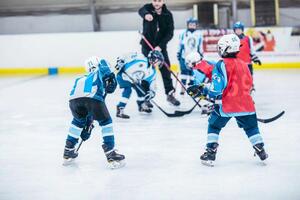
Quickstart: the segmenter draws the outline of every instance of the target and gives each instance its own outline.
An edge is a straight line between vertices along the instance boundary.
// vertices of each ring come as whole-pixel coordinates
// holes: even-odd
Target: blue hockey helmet
[[[241,22],[240,21],[236,22],[233,26],[233,30],[238,29],[242,29],[240,30],[244,31],[244,24]]]
[[[151,65],[158,65],[159,67],[163,64],[164,60],[164,56],[163,55],[160,51],[156,50],[152,50],[154,51],[150,51],[148,55],[148,60]]]
[[[199,23],[198,19],[194,18],[195,17],[192,17],[188,18],[186,22],[187,24],[187,25],[191,23],[199,24],[197,23]]]

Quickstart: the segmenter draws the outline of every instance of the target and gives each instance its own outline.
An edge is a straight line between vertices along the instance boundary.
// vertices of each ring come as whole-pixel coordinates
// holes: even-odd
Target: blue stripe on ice
[[[48,74],[51,75],[57,75],[58,73],[58,68],[56,67],[49,67],[48,70]]]

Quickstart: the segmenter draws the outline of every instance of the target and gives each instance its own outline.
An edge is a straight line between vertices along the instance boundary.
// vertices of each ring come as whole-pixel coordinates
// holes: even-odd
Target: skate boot
[[[263,148],[264,144],[262,143],[260,143],[253,146],[254,150],[255,148],[255,152],[254,156],[255,156],[257,155],[260,159],[262,161],[266,160],[268,157],[268,155],[265,151],[264,146]]]
[[[170,92],[167,96],[167,101],[173,105],[175,106],[179,106],[180,104],[180,103],[174,96],[175,91],[174,90]]]
[[[72,142],[67,140],[66,143],[63,156],[63,165],[67,165],[71,164],[78,155],[78,153],[76,151],[75,146]]]
[[[138,108],[139,112],[150,113],[152,112],[151,108],[148,107],[144,101],[142,104],[138,105]]]
[[[207,166],[213,167],[214,166],[214,162],[216,158],[217,149],[218,145],[217,143],[213,143],[212,148],[207,147],[206,150],[203,155],[200,156],[200,159],[202,163],[203,164]]]
[[[125,166],[125,161],[124,163],[125,156],[116,152],[118,151],[115,149],[109,149],[107,145],[105,144],[103,144],[102,147],[106,156],[109,166],[110,169],[115,169],[120,168],[124,166]]]
[[[117,105],[117,111],[116,115],[117,117],[125,119],[129,119],[131,117],[128,115],[124,114],[124,108],[122,107],[118,107]]]
[[[153,108],[153,104],[149,101],[145,101],[145,105],[146,104],[148,108]]]

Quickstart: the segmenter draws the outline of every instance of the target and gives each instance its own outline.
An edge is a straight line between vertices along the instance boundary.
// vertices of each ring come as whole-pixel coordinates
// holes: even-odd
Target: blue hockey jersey
[[[71,91],[69,99],[74,99],[83,97],[87,97],[96,99],[100,101],[104,101],[105,86],[102,79],[105,76],[110,74],[111,72],[109,65],[104,59],[101,59],[99,65],[98,69],[95,71],[80,77],[76,79],[72,90]]]

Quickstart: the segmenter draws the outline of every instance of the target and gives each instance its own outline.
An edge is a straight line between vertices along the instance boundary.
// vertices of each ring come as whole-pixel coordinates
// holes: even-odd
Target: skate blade
[[[148,113],[147,112],[143,112],[139,111],[139,114],[142,116],[148,116],[152,114],[152,112]]]
[[[258,157],[257,158],[259,161],[259,165],[264,166],[266,166],[268,162],[267,163],[268,157],[268,156],[264,159],[266,160],[261,160],[257,154],[255,153],[254,152],[254,157]]]
[[[67,159],[63,158],[63,162],[62,165],[65,166],[72,165],[74,163],[75,159],[73,158],[69,158]]]
[[[108,163],[108,167],[113,170],[116,169],[118,169],[123,167],[127,164],[123,161],[111,161],[109,162]]]
[[[201,163],[206,166],[213,167],[214,167],[214,161],[207,161],[201,160]]]
[[[181,107],[181,104],[177,105],[175,105],[170,102],[168,102],[168,105],[171,107],[176,107],[177,108]]]

